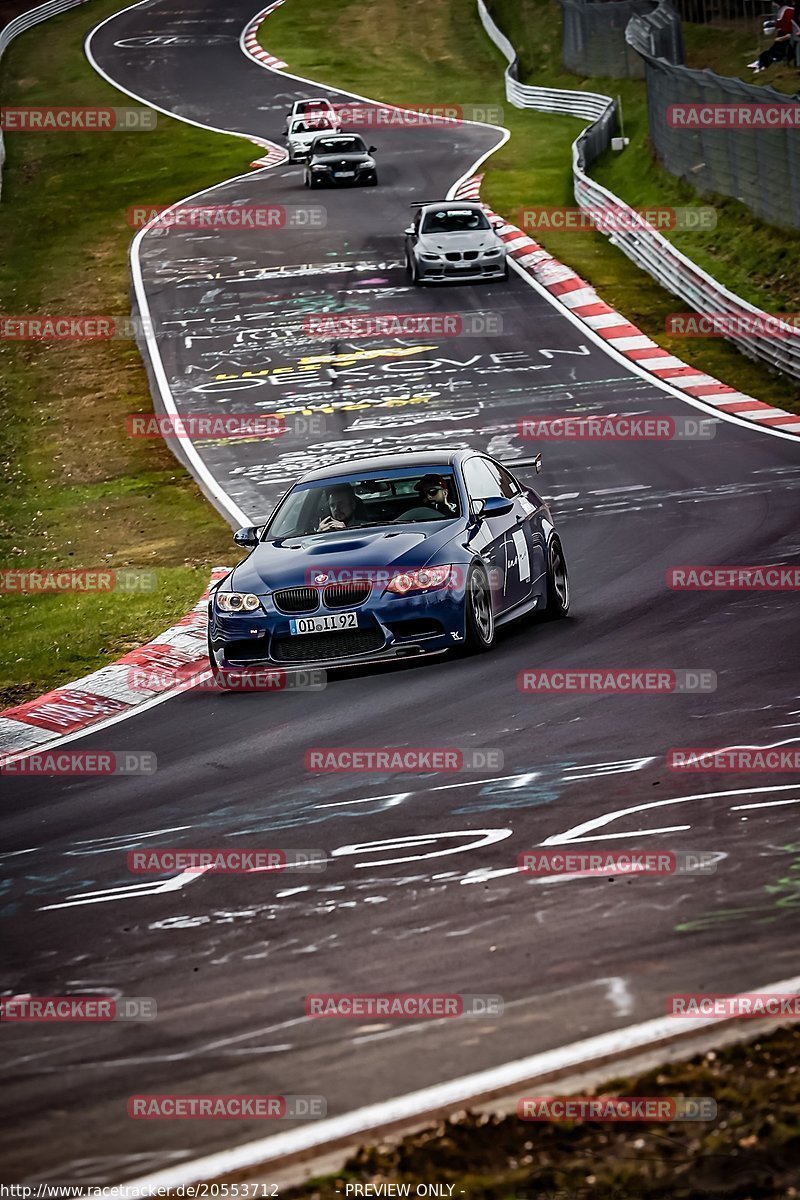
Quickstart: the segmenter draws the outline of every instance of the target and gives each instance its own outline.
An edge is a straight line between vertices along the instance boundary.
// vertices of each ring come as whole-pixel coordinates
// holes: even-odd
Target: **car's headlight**
[[[432,261],[440,261],[440,255],[436,253],[428,252],[420,252],[420,256],[423,260]]]
[[[358,165],[358,169],[365,170],[370,170],[374,169],[375,165],[375,160],[370,158],[366,160],[362,163]]]
[[[483,251],[485,257],[493,257],[501,255],[503,252],[503,250],[499,248],[494,248]]]
[[[327,165],[323,164],[317,164],[313,163],[310,168],[314,171],[325,172],[330,171],[331,168]]]
[[[396,574],[388,584],[386,590],[397,595],[404,596],[413,591],[424,591],[442,588],[448,585],[450,581],[452,568],[448,566],[429,567]]]
[[[232,613],[242,612],[249,613],[257,610],[260,606],[260,601],[258,596],[254,594],[233,592],[217,592],[216,597],[217,606],[221,611]]]

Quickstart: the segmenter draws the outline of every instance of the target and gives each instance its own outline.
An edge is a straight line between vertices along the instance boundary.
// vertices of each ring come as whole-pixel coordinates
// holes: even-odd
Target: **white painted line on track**
[[[754,803],[742,805],[732,806],[730,810],[731,812],[757,809],[769,807],[775,807],[800,803],[800,797],[794,797],[796,798],[777,800],[770,800]]]
[[[455,1110],[483,1098],[490,1098],[530,1082],[626,1055],[715,1025],[729,1027],[735,1019],[721,1020],[711,1017],[690,1018],[674,1017],[658,1018],[504,1064],[282,1133],[273,1135],[126,1182],[128,1186],[172,1188],[214,1180],[238,1171],[272,1163],[399,1124],[411,1122],[442,1110]],[[800,976],[759,987],[759,992],[793,994],[800,992]]]
[[[179,416],[153,330],[153,323],[143,279],[140,257],[140,245],[143,238],[164,217],[163,212],[138,231],[131,244],[130,259],[134,288],[140,313],[143,319],[144,332],[161,402],[171,419]],[[105,26],[122,14],[114,13],[94,27],[86,36],[84,48],[87,59],[96,72],[113,87],[148,107],[180,121],[207,131],[240,138],[246,141],[259,144],[267,149],[282,150],[277,144],[258,137],[221,128],[186,117],[164,108],[125,87],[108,75],[95,59],[91,45],[92,39]],[[196,477],[235,526],[247,526],[250,520],[217,481],[203,461],[191,439],[185,439],[182,447]],[[282,160],[271,167],[264,167],[261,172],[252,170],[200,190],[177,201],[163,211],[169,213],[199,196],[243,179],[251,179],[256,175],[282,164]],[[127,12],[147,4],[150,0],[141,0],[123,11]]]

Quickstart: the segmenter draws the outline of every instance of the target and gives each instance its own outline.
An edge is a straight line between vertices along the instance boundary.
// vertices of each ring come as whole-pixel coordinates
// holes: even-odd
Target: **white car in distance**
[[[336,126],[325,116],[307,114],[297,118],[291,119],[287,135],[289,162],[303,162],[307,160],[312,142],[322,133],[336,131]]]

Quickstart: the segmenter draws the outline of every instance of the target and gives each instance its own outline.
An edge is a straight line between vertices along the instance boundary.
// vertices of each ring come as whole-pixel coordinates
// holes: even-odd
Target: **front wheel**
[[[417,261],[415,256],[412,254],[407,257],[407,269],[410,276],[412,284],[416,286],[421,286],[422,282]]]
[[[560,619],[567,615],[570,605],[570,593],[567,567],[562,545],[558,536],[554,535],[549,544],[547,552],[546,591],[546,604],[542,612],[544,619]]]
[[[487,652],[492,646],[495,634],[495,629],[490,586],[485,570],[479,567],[472,570],[467,581],[465,600],[465,630],[464,653],[469,654]]]

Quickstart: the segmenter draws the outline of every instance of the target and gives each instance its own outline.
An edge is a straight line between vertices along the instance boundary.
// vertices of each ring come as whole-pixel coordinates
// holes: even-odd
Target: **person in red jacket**
[[[793,35],[794,10],[793,4],[783,4],[780,8],[776,18],[775,33],[775,40],[772,45],[760,55],[758,59],[747,65],[756,73],[765,70],[774,63],[780,61],[785,61],[788,55]]]

